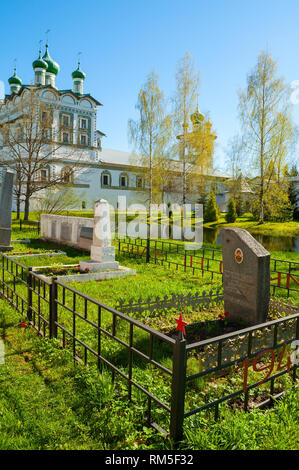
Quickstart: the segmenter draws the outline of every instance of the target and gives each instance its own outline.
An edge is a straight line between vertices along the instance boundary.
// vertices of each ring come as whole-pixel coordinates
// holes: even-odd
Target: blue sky
[[[56,82],[59,89],[72,88],[71,72],[75,69],[78,51],[82,51],[81,66],[87,75],[84,91],[90,93],[104,105],[99,111],[98,128],[108,135],[103,146],[123,150],[131,150],[127,138],[127,120],[135,115],[135,105],[138,92],[150,70],[154,69],[159,74],[161,87],[168,98],[173,95],[175,83],[174,78],[177,63],[187,50],[191,53],[201,74],[199,106],[203,112],[209,112],[217,134],[216,163],[219,168],[224,168],[224,151],[229,139],[239,130],[237,90],[245,86],[247,74],[252,68],[260,51],[267,48],[278,61],[280,74],[289,82],[299,79],[299,0],[84,0],[62,0],[58,1],[16,0],[12,4],[1,0],[0,59],[0,79],[6,83],[13,70],[14,61],[17,57],[17,71],[24,83],[30,83],[33,77],[32,62],[38,55],[38,44],[40,39],[45,39],[45,31],[50,28],[49,49],[51,55],[61,66]],[[295,122],[299,125],[299,104],[294,107]]]

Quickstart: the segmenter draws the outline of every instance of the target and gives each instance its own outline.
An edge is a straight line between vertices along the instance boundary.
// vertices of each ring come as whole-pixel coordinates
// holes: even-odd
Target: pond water
[[[299,237],[273,236],[266,235],[260,234],[252,234],[255,239],[263,245],[266,249],[274,251],[282,251],[299,252]],[[203,239],[204,243],[209,243],[214,245],[221,244],[221,230],[218,228],[204,228]]]

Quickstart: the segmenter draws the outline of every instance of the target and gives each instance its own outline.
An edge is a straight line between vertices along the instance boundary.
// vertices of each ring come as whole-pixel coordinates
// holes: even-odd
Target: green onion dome
[[[36,68],[41,68],[47,70],[48,66],[47,62],[41,57],[41,51],[39,51],[39,55],[38,59],[35,60],[32,65],[34,70]]]
[[[47,64],[47,72],[57,75],[59,71],[59,66],[50,56],[48,50],[48,46],[46,43],[46,51],[43,57],[43,59]]]
[[[11,85],[20,85],[20,86],[22,85],[22,81],[16,74],[16,69],[14,69],[14,73],[13,76],[8,79],[8,83]]]
[[[73,79],[78,78],[83,79],[83,81],[86,77],[86,75],[80,68],[80,62],[78,62],[78,68],[72,73],[72,77]]]

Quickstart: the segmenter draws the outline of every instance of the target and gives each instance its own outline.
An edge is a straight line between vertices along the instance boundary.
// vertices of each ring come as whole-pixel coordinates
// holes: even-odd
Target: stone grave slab
[[[233,321],[237,320],[241,320],[249,325],[253,325],[265,322],[268,314],[270,297],[270,253],[258,242],[254,238],[250,233],[243,229],[231,227],[222,228],[223,275],[224,303],[224,308],[229,314],[229,320]]]

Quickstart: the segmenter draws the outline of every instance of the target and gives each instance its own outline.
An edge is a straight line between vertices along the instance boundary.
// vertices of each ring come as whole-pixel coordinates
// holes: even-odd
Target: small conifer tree
[[[228,209],[225,218],[227,223],[233,223],[236,221],[237,215],[236,206],[235,202],[233,198],[230,198],[228,205]]]
[[[219,210],[216,201],[216,197],[214,191],[211,191],[211,192],[205,207],[204,208],[204,222],[211,222],[218,221],[219,215]]]

